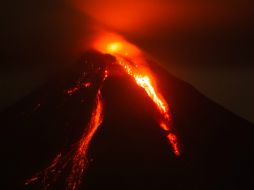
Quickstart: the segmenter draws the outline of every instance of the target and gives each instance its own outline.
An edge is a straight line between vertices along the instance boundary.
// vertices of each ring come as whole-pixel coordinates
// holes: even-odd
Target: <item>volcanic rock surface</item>
[[[1,178],[4,183],[1,187],[5,189],[41,189],[40,185],[24,186],[25,180],[44,169],[59,152],[66,150],[78,141],[84,130],[91,114],[94,98],[101,81],[101,73],[104,68],[109,66],[112,70],[111,75],[106,79],[101,90],[104,104],[104,120],[93,138],[89,149],[90,161],[79,189],[95,190],[100,189],[198,189],[254,189],[254,182],[253,178],[254,172],[254,125],[228,111],[207,98],[188,84],[170,75],[165,69],[154,63],[150,63],[151,69],[154,73],[161,92],[169,104],[172,113],[174,126],[173,130],[178,137],[181,156],[175,156],[171,147],[162,130],[156,122],[157,111],[154,105],[143,90],[135,84],[132,78],[121,72],[111,64],[115,58],[92,51],[84,54],[79,63],[66,70],[62,71],[46,84],[13,106],[1,113],[1,141],[3,146],[1,150],[2,163]],[[80,79],[90,83],[90,87],[82,87],[72,94],[68,94],[68,90],[74,87]],[[51,189],[63,189],[64,178],[62,176]]]

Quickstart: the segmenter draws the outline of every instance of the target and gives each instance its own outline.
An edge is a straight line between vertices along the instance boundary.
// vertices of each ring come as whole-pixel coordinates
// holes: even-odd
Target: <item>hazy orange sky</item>
[[[253,86],[253,74],[254,14],[254,3],[249,0],[53,0],[23,0],[3,1],[1,5],[0,19],[1,23],[0,38],[1,42],[0,51],[0,85],[5,90],[1,95],[0,104],[6,105],[25,94],[37,85],[37,81],[47,80],[47,74],[56,72],[64,65],[69,65],[76,62],[89,44],[89,39],[95,35],[94,27],[98,26],[115,31],[146,51],[175,75],[191,83],[207,95],[226,107],[254,121],[253,108],[254,104],[253,97],[254,91],[250,91],[249,86]],[[173,70],[178,67],[182,73]]]
[[[190,27],[195,27],[198,25],[209,25],[209,26],[225,24],[225,22],[235,22],[236,18],[247,17],[249,12],[245,9],[248,8],[253,9],[248,6],[248,2],[232,0],[209,1],[199,0],[190,1],[184,0],[125,0],[73,0],[74,6],[101,23],[113,29],[126,33],[133,34],[131,35],[138,34],[147,35],[156,34],[157,32],[161,33],[161,29],[179,26]]]

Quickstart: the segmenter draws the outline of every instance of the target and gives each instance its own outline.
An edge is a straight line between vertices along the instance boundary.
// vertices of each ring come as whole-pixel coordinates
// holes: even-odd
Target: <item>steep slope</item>
[[[143,90],[135,84],[132,78],[120,72],[116,69],[105,82],[101,90],[104,104],[104,120],[91,142],[89,153],[91,159],[87,170],[84,176],[80,189],[216,189],[254,189],[253,177],[254,126],[248,122],[231,113],[205,97],[188,84],[173,77],[161,67],[154,63],[149,64],[155,75],[162,93],[172,109],[174,129],[179,141],[181,156],[176,157],[163,132],[157,125],[156,119],[157,113],[154,105]],[[64,71],[35,92],[1,114],[1,124],[2,128],[1,137],[3,141],[2,156],[2,178],[7,189],[39,189],[41,184],[34,184],[30,186],[24,186],[24,181],[49,165],[50,161],[60,152],[66,151],[80,138],[89,119],[95,95],[102,81],[101,73],[103,69],[112,63],[114,58],[108,55],[103,55],[96,52],[87,52],[78,64],[68,70]],[[52,189],[63,189],[64,177],[60,177]],[[92,86],[82,86],[77,91],[73,90],[81,77],[83,85],[92,81]]]

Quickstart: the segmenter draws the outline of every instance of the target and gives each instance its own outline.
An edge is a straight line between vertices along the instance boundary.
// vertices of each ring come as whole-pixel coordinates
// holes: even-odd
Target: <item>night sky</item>
[[[80,1],[82,0],[63,1],[57,0],[53,1],[45,0],[39,0],[35,1],[27,0],[20,1],[19,0],[1,2],[1,24],[0,37],[1,41],[0,54],[1,63],[0,68],[0,85],[1,89],[0,102],[0,109],[12,104],[21,97],[27,94],[67,65],[74,63],[78,60],[81,54],[89,45],[89,40],[95,34],[94,29],[102,26],[118,32],[134,43],[145,50],[152,58],[166,67],[171,73],[195,86],[198,90],[228,109],[249,120],[254,122],[253,101],[254,93],[253,86],[254,78],[253,74],[254,70],[253,62],[254,58],[254,10],[252,1],[232,0],[210,1],[189,1],[143,0],[138,1],[96,0]]]

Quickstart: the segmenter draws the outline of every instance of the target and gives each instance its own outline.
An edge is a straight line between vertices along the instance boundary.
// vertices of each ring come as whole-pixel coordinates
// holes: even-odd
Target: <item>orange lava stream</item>
[[[66,189],[73,190],[77,189],[77,188],[81,181],[82,175],[86,167],[87,162],[87,152],[89,145],[89,144],[97,129],[99,127],[103,120],[103,113],[102,115],[103,110],[103,106],[101,94],[100,90],[99,89],[96,99],[96,104],[95,108],[92,113],[91,119],[88,125],[87,130],[83,135],[80,141],[77,149],[72,161],[73,162],[71,172],[67,180],[68,182],[68,188]]]
[[[178,146],[177,136],[171,131],[171,116],[168,104],[163,96],[160,94],[152,72],[149,70],[138,49],[125,41],[121,40],[113,43],[106,43],[106,48],[103,48],[105,43],[99,43],[96,49],[105,53],[109,53],[116,57],[116,63],[120,65],[127,74],[132,77],[138,86],[142,88],[153,102],[160,113],[159,126],[167,133],[167,137],[174,151],[175,155],[179,156],[180,152]],[[70,170],[67,179],[67,190],[76,190],[80,184],[84,171],[87,167],[88,161],[88,151],[89,145],[96,131],[103,121],[103,104],[100,90],[104,81],[109,75],[109,71],[105,70],[101,84],[96,95],[95,103],[90,120],[84,133],[81,138],[75,146],[76,147],[72,149],[64,155],[58,154],[55,159],[51,162],[50,166],[30,179],[25,183],[28,185],[36,181],[41,179],[45,187],[44,189],[48,189],[51,183],[56,180],[65,168],[69,166]],[[72,95],[77,92],[82,88],[88,88],[92,85],[90,82],[84,83],[77,82],[77,84],[72,88],[66,91],[67,95]]]
[[[135,46],[131,44],[124,39],[120,36],[112,33],[108,33],[101,36],[94,44],[94,48],[99,51],[110,54],[116,57],[116,62],[123,68],[126,73],[134,79],[137,85],[144,89],[146,93],[156,106],[162,117],[159,122],[159,126],[168,133],[167,137],[174,151],[175,155],[181,155],[178,146],[177,138],[171,131],[171,116],[168,104],[162,95],[160,94],[153,76],[152,72],[149,70],[145,60],[140,50]]]
[[[118,64],[122,66],[128,75],[132,76],[135,80],[137,85],[144,89],[147,94],[155,104],[162,116],[164,121],[160,121],[160,127],[165,131],[170,131],[170,126],[169,124],[171,119],[168,105],[164,98],[160,94],[153,83],[148,75],[148,73],[142,75],[143,71],[140,71],[128,61],[127,61],[117,54],[116,56]],[[177,137],[171,132],[166,136],[171,144],[174,151],[175,155],[179,156],[180,152],[178,146]]]
[[[152,100],[156,105],[161,114],[163,114],[165,118],[165,119],[169,120],[170,118],[168,112],[169,109],[167,103],[164,99],[155,89],[155,85],[153,85],[151,80],[148,74],[141,74],[143,73],[139,71],[127,61],[119,57],[117,57],[118,59],[118,64],[120,64],[128,74],[134,78],[138,86],[139,86],[145,90],[147,94]]]
[[[101,124],[103,120],[103,105],[100,88],[97,93],[95,101],[95,105],[92,112],[90,120],[87,126],[86,130],[77,144],[76,144],[74,149],[70,149],[67,153],[63,155],[60,153],[56,156],[49,166],[45,169],[26,181],[24,185],[28,185],[37,182],[35,181],[39,181],[43,184],[43,189],[45,190],[49,189],[52,184],[58,179],[60,175],[67,166],[70,166],[70,170],[66,182],[66,190],[75,190],[79,187],[84,172],[87,167],[88,161],[88,150],[90,142],[96,131]],[[104,80],[109,72],[105,71],[105,75]]]

